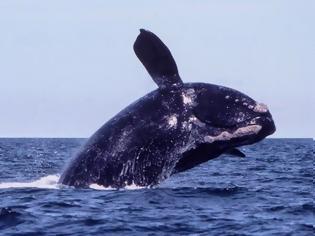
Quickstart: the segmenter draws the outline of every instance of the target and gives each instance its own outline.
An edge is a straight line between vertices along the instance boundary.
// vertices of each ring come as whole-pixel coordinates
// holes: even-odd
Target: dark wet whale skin
[[[177,74],[176,64],[170,54],[168,59],[161,62],[158,69],[150,68],[151,64],[144,64],[143,58],[139,58],[145,66],[154,80],[158,84],[159,88],[134,102],[119,113],[106,123],[93,135],[70,163],[60,178],[60,183],[77,187],[87,187],[91,184],[96,184],[108,187],[122,187],[133,184],[141,186],[150,186],[155,185],[171,175],[191,168],[201,163],[217,157],[232,148],[257,142],[276,130],[269,111],[258,112],[253,109],[257,104],[253,99],[235,90],[217,85],[201,83],[182,83],[179,77],[163,76],[168,73]],[[232,135],[239,128],[257,124],[262,128],[255,133],[250,133],[233,137],[215,139],[210,142],[204,137],[218,137],[225,131]],[[159,77],[153,73],[159,73],[164,62],[170,64],[168,60],[175,64]],[[151,37],[151,33],[147,31],[140,31],[146,36]]]

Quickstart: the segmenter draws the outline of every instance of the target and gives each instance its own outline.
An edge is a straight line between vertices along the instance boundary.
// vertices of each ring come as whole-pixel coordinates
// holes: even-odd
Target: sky
[[[135,100],[157,88],[134,53],[132,47],[141,27],[157,34],[170,49],[177,63],[181,78],[186,82],[207,82],[234,88],[247,94],[256,100],[267,104],[274,118],[277,128],[274,138],[297,137],[315,137],[315,33],[314,29],[315,15],[315,0],[291,0],[241,0],[237,1],[227,0],[207,1],[203,0],[185,1],[166,0],[158,1],[137,0],[129,1],[114,0],[104,1],[58,0],[36,1],[0,0],[0,137],[89,137],[103,124],[121,110]]]

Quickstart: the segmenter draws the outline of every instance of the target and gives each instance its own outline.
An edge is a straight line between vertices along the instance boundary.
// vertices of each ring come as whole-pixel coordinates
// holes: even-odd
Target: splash
[[[96,184],[93,184],[89,185],[89,188],[96,190],[117,190],[117,188],[109,187],[105,187],[101,185]],[[137,190],[146,188],[148,187],[140,186],[137,185],[133,183],[130,185],[128,185],[123,188],[120,188],[120,190]]]
[[[101,185],[96,184],[93,184],[89,185],[89,188],[96,190],[115,190],[115,188],[109,187],[105,187]]]
[[[33,188],[52,189],[56,189],[60,188],[60,187],[59,183],[58,185],[59,175],[48,175],[32,182],[12,182],[0,183],[0,189],[13,188]]]
[[[17,188],[30,188],[51,189],[59,189],[67,187],[58,183],[58,181],[60,177],[61,176],[57,174],[55,175],[50,175],[46,176],[34,181],[30,182],[8,182],[0,183],[0,189]],[[92,183],[89,187],[90,189],[99,190],[117,190],[117,188],[109,187],[105,187],[101,185],[93,184]],[[145,188],[145,187],[134,185],[136,184],[131,184],[121,189],[126,190],[134,190],[141,189]]]

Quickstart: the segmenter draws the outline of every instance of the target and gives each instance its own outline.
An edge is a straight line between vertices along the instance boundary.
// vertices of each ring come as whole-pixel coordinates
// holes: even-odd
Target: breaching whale
[[[271,115],[266,105],[257,102],[248,96],[236,90],[222,86],[204,83],[183,83],[179,75],[177,66],[168,48],[156,35],[149,31],[142,29],[134,44],[134,51],[156,84],[158,88],[128,106],[107,122],[90,138],[68,165],[60,178],[59,183],[77,187],[87,187],[92,184],[118,188],[133,184],[140,186],[151,186],[156,185],[173,174],[187,170],[209,160],[217,157],[224,153],[240,156],[244,156],[242,152],[238,151],[237,147],[252,144],[275,132],[275,126]]]

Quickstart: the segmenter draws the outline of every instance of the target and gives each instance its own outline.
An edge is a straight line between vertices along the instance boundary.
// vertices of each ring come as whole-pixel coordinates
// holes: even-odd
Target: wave
[[[17,188],[30,188],[51,189],[60,189],[65,186],[57,183],[60,177],[61,176],[57,174],[55,175],[50,175],[46,176],[34,181],[30,182],[8,182],[0,183],[0,189]],[[91,184],[90,186],[89,184],[89,188],[96,190],[117,190],[117,188],[107,187],[102,186],[97,184]],[[145,188],[145,187],[134,185],[136,184],[131,184],[121,189],[124,190],[134,190],[141,189]]]
[[[32,182],[8,182],[0,183],[0,189],[15,188],[33,188],[52,189],[56,189],[60,188],[60,185],[58,183],[59,177],[61,176],[57,175],[48,175]]]
[[[220,188],[198,187],[179,187],[157,186],[152,187],[139,186],[133,183],[130,185],[128,185],[123,188],[105,187],[101,185],[95,184],[90,184],[89,188],[93,190],[104,191],[130,190],[151,189],[155,189],[157,188],[162,189],[165,191],[170,191],[175,194],[190,193],[195,194],[196,192],[201,193],[208,193],[206,194],[225,196],[232,195],[240,192],[244,190],[242,187],[232,186]],[[0,189],[21,188],[28,188],[51,189],[75,189],[72,187],[63,185],[58,183],[60,177],[61,176],[58,174],[45,176],[31,182],[6,182],[0,183]]]

